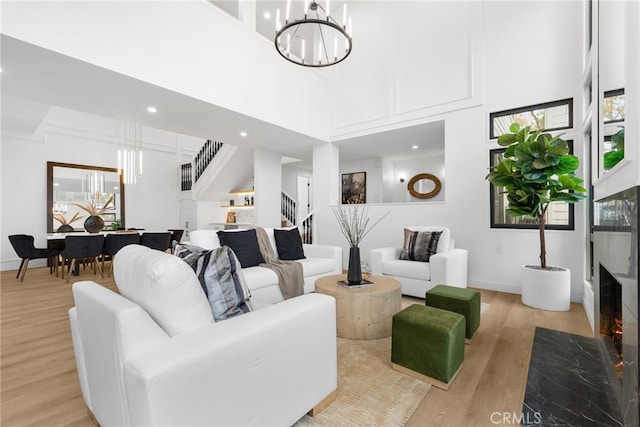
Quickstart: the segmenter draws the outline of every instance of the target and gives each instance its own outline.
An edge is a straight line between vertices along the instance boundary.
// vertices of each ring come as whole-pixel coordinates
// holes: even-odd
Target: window
[[[521,127],[530,126],[532,130],[555,130],[573,128],[573,100],[571,98],[563,100],[497,112],[490,113],[490,139],[494,139],[501,135],[509,132],[510,125],[515,122],[519,123]]]
[[[490,184],[490,202],[491,228],[507,228],[530,229],[537,229],[538,225],[535,218],[529,217],[512,217],[507,215],[506,211],[508,203],[506,195],[502,193],[502,189]],[[574,206],[565,202],[554,202],[549,205],[546,213],[545,222],[545,229],[574,230]],[[501,161],[506,148],[490,150],[490,165],[493,166]],[[569,147],[572,153],[572,141],[568,140]]]
[[[619,90],[608,91],[604,93],[603,106],[603,120],[604,124],[620,122],[625,121],[625,115],[624,111],[625,103],[624,89],[617,89]]]

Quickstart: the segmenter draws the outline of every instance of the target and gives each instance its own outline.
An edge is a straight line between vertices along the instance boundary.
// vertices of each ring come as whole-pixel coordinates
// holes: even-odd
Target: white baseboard
[[[510,293],[515,294],[521,294],[521,286],[517,285],[502,283],[490,282],[474,280],[468,280],[468,286],[470,287],[489,290],[500,292]]]
[[[21,260],[17,259],[18,260],[10,260],[0,261],[0,271],[14,270],[18,270],[20,266]],[[31,260],[29,263],[28,268],[37,267],[42,267],[47,265],[45,260],[40,259],[36,260]]]

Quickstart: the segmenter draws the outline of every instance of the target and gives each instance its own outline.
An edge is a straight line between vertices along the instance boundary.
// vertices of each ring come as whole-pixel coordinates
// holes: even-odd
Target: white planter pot
[[[531,266],[521,266],[522,300],[525,305],[540,309],[554,311],[568,311],[570,308],[571,284],[571,275],[569,269],[555,267],[554,270],[545,270]]]

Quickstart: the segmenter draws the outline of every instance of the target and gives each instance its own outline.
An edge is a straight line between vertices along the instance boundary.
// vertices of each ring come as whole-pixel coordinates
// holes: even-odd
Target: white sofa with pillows
[[[225,257],[224,251],[213,251],[220,259],[221,279],[204,278],[209,294],[209,301],[203,291],[205,285],[186,262],[175,256],[138,245],[129,245],[115,256],[114,274],[120,295],[90,280],[73,284],[75,307],[69,311],[74,349],[82,395],[87,405],[101,426],[250,426],[290,426],[314,408],[319,410],[332,400],[337,386],[336,326],[335,299],[319,294],[304,295],[257,310],[240,313],[237,306],[251,303],[243,299],[244,291],[238,292],[239,298],[225,298],[230,302],[224,310],[217,309],[211,297],[216,289],[222,289],[220,296],[244,286],[241,275],[234,271],[235,256]],[[218,315],[231,313],[232,304],[237,315],[218,321]],[[232,287],[219,286],[227,281]]]
[[[468,250],[455,248],[455,242],[448,227],[434,226],[409,226],[404,229],[404,244],[400,246],[372,249],[370,253],[370,259],[372,274],[393,276],[400,282],[403,294],[421,298],[425,298],[426,291],[439,284],[444,284],[452,286],[467,288]],[[433,239],[437,237],[435,244]]]
[[[272,270],[259,266],[260,262],[255,253],[259,251],[256,246],[254,230],[228,230],[224,231],[208,230],[196,230],[189,233],[188,243],[206,249],[213,249],[221,246],[219,235],[233,238],[233,249],[242,264],[242,271],[251,294],[252,305],[257,308],[283,301],[283,296],[278,283],[278,277]],[[272,248],[277,257],[284,260],[294,260],[302,264],[304,280],[303,293],[314,292],[316,279],[328,275],[341,274],[343,270],[342,265],[342,247],[336,246],[309,244],[301,244],[297,228],[265,228]],[[301,254],[305,258],[298,258]]]

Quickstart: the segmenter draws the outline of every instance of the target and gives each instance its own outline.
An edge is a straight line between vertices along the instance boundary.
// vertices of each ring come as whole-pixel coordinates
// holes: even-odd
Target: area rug
[[[404,426],[430,388],[429,384],[395,371],[390,367],[391,337],[374,340],[353,340],[337,338],[338,367],[338,389],[336,399],[316,417],[305,416],[295,424],[296,427],[321,426]],[[481,316],[485,315],[490,307],[490,303],[481,303]],[[403,299],[403,308],[415,302]]]
[[[338,387],[336,399],[316,417],[305,416],[295,426],[403,426],[423,399],[430,385],[393,370],[390,366],[391,337],[374,340],[353,340],[338,338]]]

